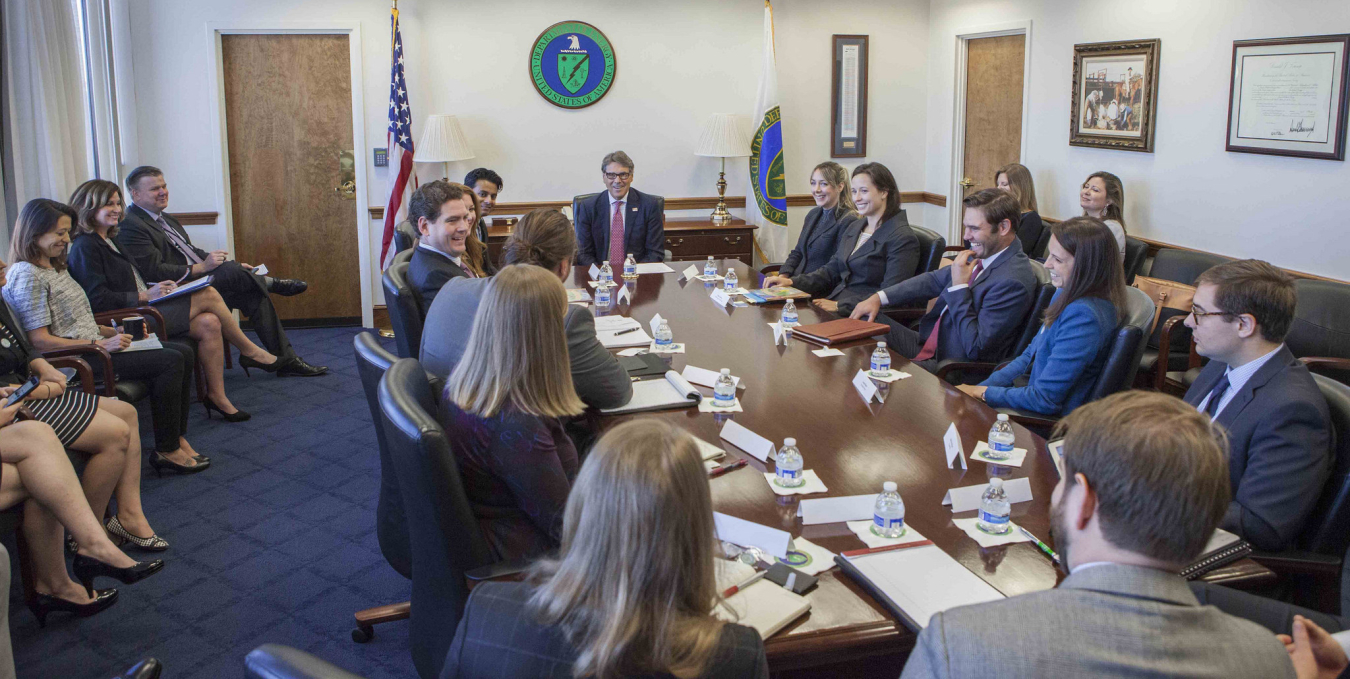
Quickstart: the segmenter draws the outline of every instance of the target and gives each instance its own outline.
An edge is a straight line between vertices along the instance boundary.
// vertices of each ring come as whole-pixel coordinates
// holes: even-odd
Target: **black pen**
[[[623,330],[617,331],[613,333],[616,336],[636,331],[642,329],[638,327],[630,328]]]

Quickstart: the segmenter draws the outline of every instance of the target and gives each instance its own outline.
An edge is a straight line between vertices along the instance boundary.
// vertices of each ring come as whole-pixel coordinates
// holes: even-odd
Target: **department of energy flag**
[[[381,270],[388,268],[394,254],[390,247],[396,226],[406,218],[408,202],[417,183],[413,167],[414,147],[410,124],[411,118],[403,65],[403,48],[398,21],[398,11],[395,3],[392,12],[392,50],[391,83],[389,100],[387,140],[388,156],[387,177],[389,193],[385,208],[381,255]]]
[[[751,154],[749,160],[749,181],[751,185],[746,204],[746,221],[759,227],[757,241],[761,257],[770,262],[782,261],[786,250],[787,232],[786,194],[782,134],[777,84],[772,11],[770,3],[765,0],[763,59],[756,106],[752,116],[756,128],[751,141]]]

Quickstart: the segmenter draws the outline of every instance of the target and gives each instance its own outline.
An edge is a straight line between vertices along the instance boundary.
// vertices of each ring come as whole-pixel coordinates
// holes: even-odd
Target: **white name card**
[[[943,438],[946,452],[947,465],[949,469],[954,468],[954,462],[959,460],[961,469],[967,469],[967,463],[965,458],[961,439],[956,427],[955,423],[952,423]]]
[[[700,272],[697,266],[691,265],[682,272],[682,278],[686,280],[691,280],[697,276],[698,276]]]
[[[751,522],[718,512],[714,512],[716,534],[719,539],[744,547],[756,547],[763,550],[773,556],[782,559],[786,558],[791,536],[788,532]]]
[[[876,386],[863,370],[859,370],[851,381],[864,401],[870,404],[874,399],[879,402],[883,401]]]
[[[631,302],[632,297],[627,285],[618,286],[618,291],[615,299],[615,303],[619,303],[627,300]]]
[[[664,320],[659,313],[654,315],[649,324],[653,338],[657,333],[662,320]]]
[[[876,496],[868,494],[852,496],[814,499],[804,499],[800,501],[798,513],[804,525],[845,522],[857,520],[872,519]]]
[[[590,267],[589,272],[590,278],[594,280],[598,279],[600,273],[600,269],[597,265],[593,263]]]
[[[733,420],[728,420],[720,432],[720,437],[738,448],[750,454],[762,462],[767,461],[769,457],[776,453],[776,449],[772,441],[757,434]]]
[[[713,302],[719,306],[724,307],[731,302],[730,295],[722,289],[715,289],[710,296]]]
[[[771,322],[767,324],[772,328],[774,335],[775,346],[781,344],[786,346],[786,334],[783,330],[781,323],[775,322]]]
[[[960,488],[950,489],[944,497],[943,505],[951,505],[953,513],[975,510],[979,508],[982,496],[988,485],[987,483]],[[1005,480],[1003,487],[1008,500],[1010,504],[1033,500],[1029,479],[1025,478]]]

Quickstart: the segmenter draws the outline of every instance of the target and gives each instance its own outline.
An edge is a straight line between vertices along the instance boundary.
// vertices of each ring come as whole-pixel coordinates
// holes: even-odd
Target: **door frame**
[[[356,158],[356,223],[359,266],[362,327],[374,327],[373,308],[373,292],[369,220],[362,217],[368,214],[366,147],[361,29],[358,21],[280,22],[244,21],[208,22],[206,26],[209,48],[209,115],[212,135],[217,141],[212,150],[214,165],[217,171],[216,200],[221,207],[222,220],[216,229],[224,229],[220,235],[231,257],[235,254],[231,190],[229,180],[229,159],[225,104],[225,88],[223,68],[222,36],[238,34],[315,34],[348,36],[350,71],[353,145]]]
[[[956,31],[955,37],[954,102],[951,174],[948,195],[955,197],[964,195],[960,182],[963,178],[967,74],[968,56],[968,41],[975,39],[1016,35],[1024,35],[1024,49],[1021,136],[1019,156],[1024,161],[1027,155],[1027,134],[1029,118],[1032,42],[1032,20],[1028,20],[978,26]],[[949,211],[948,243],[961,243],[963,210],[959,209],[961,203],[959,198],[948,202],[956,208]]]

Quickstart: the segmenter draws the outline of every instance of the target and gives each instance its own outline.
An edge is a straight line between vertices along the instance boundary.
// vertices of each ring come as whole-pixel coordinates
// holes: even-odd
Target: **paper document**
[[[631,318],[620,316],[600,316],[595,319],[597,337],[605,348],[633,347],[637,346],[646,347],[654,341],[644,330],[642,324]]]
[[[153,305],[175,298],[185,294],[191,294],[211,284],[214,276],[207,276],[179,286],[172,292],[149,302]]]
[[[672,370],[666,373],[664,379],[645,380],[633,383],[633,395],[630,402],[620,407],[600,410],[604,414],[625,413],[691,406],[699,403],[702,398],[701,393],[677,373]]]
[[[672,273],[675,271],[666,264],[657,262],[658,263],[638,263],[636,266],[636,273],[640,275],[643,274],[657,274]]]
[[[270,272],[265,264],[260,264],[254,267],[253,272],[257,275],[266,276]]]
[[[573,289],[569,288],[566,291],[569,302],[579,302],[590,301],[592,298],[590,294],[586,291],[581,289]]]
[[[835,560],[850,576],[855,578],[885,606],[917,631],[925,627],[934,614],[959,606],[994,601],[1005,597],[1001,593],[934,545],[929,545],[852,557],[839,557]]]
[[[164,348],[157,335],[151,334],[141,340],[131,342],[130,346],[116,353],[123,353],[159,349]]]
[[[696,367],[691,365],[686,365],[681,375],[691,383],[711,388],[715,388],[716,381],[720,376],[720,371],[714,371]],[[732,374],[731,378],[734,384],[739,388],[740,384],[740,379]]]
[[[698,447],[703,460],[711,460],[719,458],[725,455],[726,451],[721,447],[705,441],[701,439],[695,438]]]

